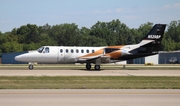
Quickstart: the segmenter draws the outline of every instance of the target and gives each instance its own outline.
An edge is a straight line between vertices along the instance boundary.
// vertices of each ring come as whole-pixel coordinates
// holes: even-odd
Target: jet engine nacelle
[[[122,49],[121,52],[122,56],[127,55],[131,55],[131,53],[126,50]]]
[[[103,58],[102,56],[101,61],[101,63],[110,63],[111,62],[109,57],[107,58],[108,57]]]

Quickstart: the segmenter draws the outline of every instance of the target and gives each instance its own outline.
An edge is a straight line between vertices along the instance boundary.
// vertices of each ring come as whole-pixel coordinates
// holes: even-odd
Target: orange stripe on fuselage
[[[96,56],[102,54],[103,54],[104,50],[105,49],[103,48],[99,50],[98,50],[93,53],[90,53],[86,55],[79,57],[82,58],[93,56]],[[110,56],[112,58],[116,59],[122,55],[123,54],[119,51],[114,52],[110,53],[109,53],[104,56]],[[104,48],[116,48],[119,49],[125,46],[123,45],[124,46],[120,45],[122,46],[108,46]]]
[[[108,56],[113,59],[118,59],[122,54],[120,50],[117,51],[116,51],[109,53],[105,54],[105,56]],[[120,49],[126,45],[122,45],[120,46],[109,46],[106,48],[115,48]]]
[[[115,48],[119,49],[125,46],[126,45],[122,45],[120,46],[108,46],[105,48]]]
[[[122,54],[120,50],[116,51],[110,53],[104,55],[107,56],[108,56],[113,59],[118,59]]]

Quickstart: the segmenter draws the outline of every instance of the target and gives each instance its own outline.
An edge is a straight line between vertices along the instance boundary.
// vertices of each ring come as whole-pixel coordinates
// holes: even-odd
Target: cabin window
[[[86,50],[87,53],[89,53],[89,50]]]
[[[92,54],[93,53],[96,51],[92,50]]]
[[[82,48],[81,53],[84,53],[84,50]]]
[[[68,53],[68,49],[66,49],[66,53]]]
[[[79,51],[80,50],[76,49],[76,53],[79,53]]]
[[[45,49],[45,53],[49,53],[49,47],[46,47]]]
[[[64,50],[60,49],[60,53],[63,53],[63,51]]]
[[[75,52],[73,51],[75,50],[71,49],[71,53]]]

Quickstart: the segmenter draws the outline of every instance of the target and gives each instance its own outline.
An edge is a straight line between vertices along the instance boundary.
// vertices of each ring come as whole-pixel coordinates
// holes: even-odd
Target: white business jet
[[[114,46],[94,47],[86,47],[66,46],[43,46],[38,49],[39,50],[30,51],[27,53],[16,56],[14,60],[24,62],[30,62],[29,69],[33,70],[33,63],[60,63],[64,64],[75,63],[86,63],[86,69],[89,70],[91,69],[91,64],[95,64],[94,69],[96,70],[100,70],[100,67],[101,63],[113,63],[126,60],[138,58],[157,54],[159,50],[160,46],[164,33],[166,25],[167,24],[156,24],[142,40],[140,43],[132,45]]]

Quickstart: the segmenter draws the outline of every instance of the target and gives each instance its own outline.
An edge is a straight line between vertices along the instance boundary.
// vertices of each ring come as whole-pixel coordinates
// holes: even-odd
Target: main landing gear
[[[95,65],[94,68],[96,70],[100,70],[100,65]]]
[[[86,69],[89,70],[91,69],[91,64],[89,63],[86,64]],[[100,70],[100,65],[95,65],[94,68],[96,70]]]
[[[89,70],[91,69],[91,64],[89,63],[86,64],[86,69]]]

